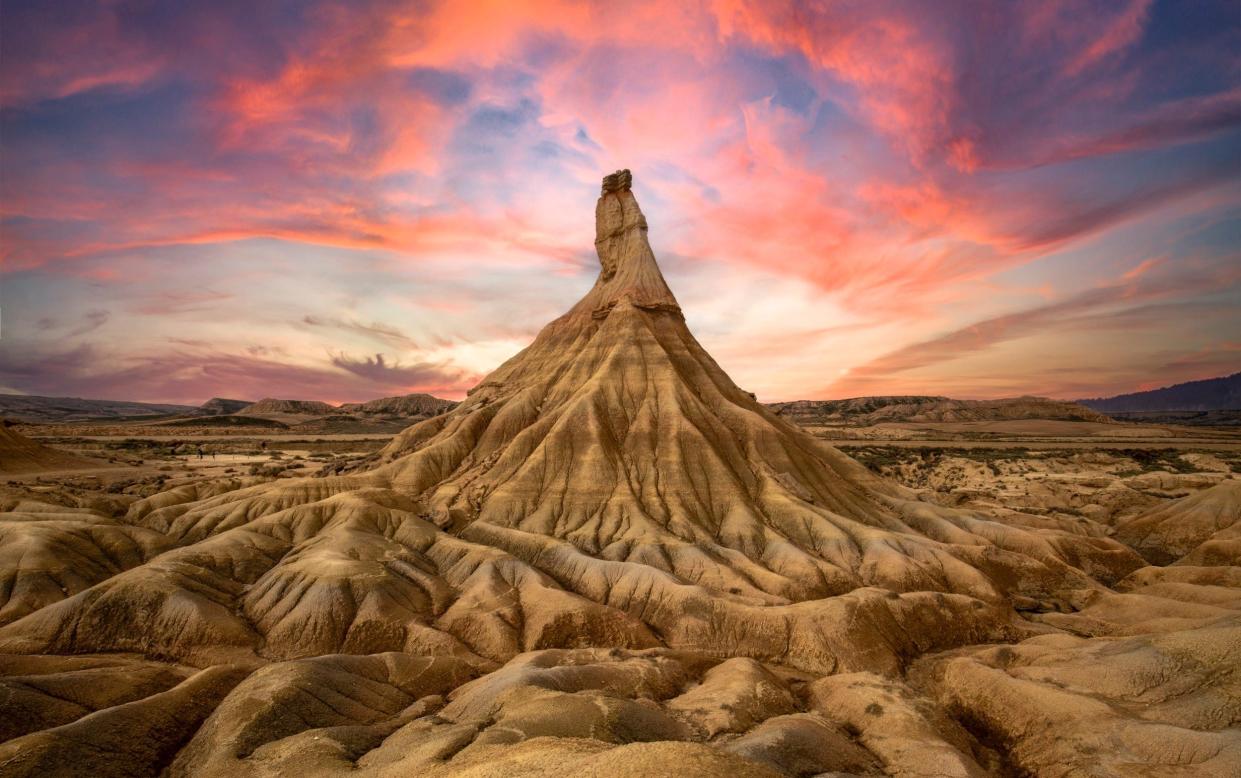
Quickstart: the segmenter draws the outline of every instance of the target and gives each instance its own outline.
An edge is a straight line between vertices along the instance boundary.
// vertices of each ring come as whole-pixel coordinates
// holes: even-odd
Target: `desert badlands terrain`
[[[93,431],[80,424],[5,426],[0,449],[0,776],[849,776],[1241,776],[1241,441],[1227,429],[1121,424],[1080,406],[1024,398],[983,407],[937,398],[873,398],[863,409],[811,403],[766,407],[732,381],[693,337],[653,255],[628,170],[606,177],[595,209],[600,276],[589,293],[454,406],[411,401],[348,409],[220,404],[215,416],[273,421],[180,424]]]

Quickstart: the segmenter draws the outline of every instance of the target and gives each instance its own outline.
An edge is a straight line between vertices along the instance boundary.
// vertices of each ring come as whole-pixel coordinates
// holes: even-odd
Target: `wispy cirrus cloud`
[[[64,335],[70,338],[82,336],[95,330],[104,325],[111,317],[110,311],[102,310],[93,310],[85,313],[81,318],[81,322],[76,326]]]
[[[301,322],[312,327],[323,328],[330,328],[352,333],[393,346],[410,349],[417,348],[416,342],[410,337],[394,327],[377,322],[369,324],[365,324],[357,321],[307,315],[302,318]]]
[[[1059,301],[974,322],[934,338],[913,342],[858,366],[827,389],[833,393],[868,394],[868,387],[890,381],[901,373],[938,366],[1024,338],[1057,330],[1096,332],[1110,330],[1135,333],[1172,319],[1188,316],[1210,317],[1223,323],[1222,331],[1241,321],[1241,304],[1234,300],[1206,303],[1193,297],[1236,286],[1241,279],[1241,267],[1232,267],[1171,277],[1165,274],[1153,275],[1148,272],[1158,265],[1158,259],[1141,262],[1115,282],[1077,292]],[[1187,367],[1191,362],[1172,361],[1163,368]],[[1207,348],[1214,355],[1221,349]]]

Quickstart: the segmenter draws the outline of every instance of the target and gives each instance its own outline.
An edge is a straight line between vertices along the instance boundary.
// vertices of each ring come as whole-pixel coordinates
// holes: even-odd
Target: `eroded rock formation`
[[[1019,769],[1060,774],[1042,744],[1049,728],[1086,724],[1105,728],[1094,749],[1124,739],[1124,757],[1081,764],[1103,776],[1172,764],[1222,774],[1241,759],[1228,728],[1241,721],[1233,674],[1199,674],[1192,684],[1165,683],[1155,713],[1111,702],[1141,693],[1114,685],[1063,689],[1077,667],[1190,639],[1213,647],[1200,662],[1208,670],[1236,660],[1223,645],[1237,621],[1232,577],[1162,578],[1125,544],[1015,512],[1003,520],[925,502],[769,411],[735,385],[693,337],[657,265],[628,170],[606,177],[595,213],[600,276],[585,297],[471,391],[463,403],[396,436],[372,470],[345,475],[184,489],[135,503],[120,520],[86,512],[46,519],[49,507],[22,505],[0,527],[26,527],[4,591],[0,669],[32,723],[0,747],[0,773],[32,775],[93,761],[118,774],[221,775],[562,775],[810,775],[822,773],[974,776]],[[94,696],[64,700],[57,692],[83,671],[108,679]],[[1151,622],[1152,602],[1194,606],[1191,621]],[[1059,676],[1027,677],[1051,647]],[[58,566],[68,553],[105,561],[68,572]],[[1053,689],[1023,702],[1031,683]],[[1117,660],[1117,675],[1148,669]],[[1139,631],[1199,637],[1133,637]]]

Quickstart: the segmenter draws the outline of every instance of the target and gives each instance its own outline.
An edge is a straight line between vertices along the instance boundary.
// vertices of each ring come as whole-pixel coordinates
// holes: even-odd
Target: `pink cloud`
[[[1064,68],[1067,75],[1074,76],[1091,67],[1108,57],[1134,44],[1142,36],[1153,0],[1132,0],[1125,9],[1104,23],[1098,35],[1079,54],[1068,61]]]
[[[121,355],[92,346],[81,346],[68,350],[38,354],[23,353],[10,347],[4,350],[6,382],[19,382],[28,393],[124,400],[138,395],[155,401],[198,404],[215,395],[253,399],[269,396],[316,399],[335,403],[365,400],[420,391],[456,400],[480,378],[452,368],[426,364],[410,365],[390,364],[378,356],[357,360],[342,354],[322,364],[308,365],[250,355],[225,353],[193,344],[181,349],[155,355]]]
[[[1089,331],[1117,328],[1130,331],[1167,321],[1168,312],[1151,303],[1187,297],[1233,286],[1241,280],[1241,270],[1235,267],[1174,277],[1153,277],[1148,273],[1159,264],[1158,260],[1149,260],[1122,274],[1116,282],[1081,291],[1060,300],[1013,313],[976,321],[953,331],[895,349],[849,371],[848,375],[819,391],[830,396],[895,393],[890,387],[900,386],[908,372],[944,365],[967,356],[1033,335],[1063,328],[1079,328]],[[1234,311],[1226,308],[1221,311],[1226,316]]]
[[[70,18],[58,24],[42,25],[13,8],[5,8],[5,23],[10,33],[4,36],[6,65],[0,72],[0,105],[10,106],[33,100],[61,98],[100,88],[132,89],[151,81],[162,73],[169,62],[158,49],[124,34],[119,6],[106,3],[65,14]]]
[[[95,283],[111,292],[150,284],[154,266],[168,301],[115,307],[107,330],[142,329],[151,317],[171,321],[225,301],[196,286],[173,249],[194,246],[195,257],[229,257],[254,238],[277,244],[293,268],[305,254],[327,246],[365,267],[339,291],[362,301],[346,315],[326,303],[306,310],[337,351],[353,336],[375,341],[365,348],[447,339],[435,325],[364,310],[371,287],[435,264],[478,278],[463,301],[420,290],[421,311],[438,311],[443,321],[506,316],[507,274],[526,268],[556,284],[590,275],[590,199],[600,173],[621,165],[634,169],[659,251],[676,272],[794,280],[835,312],[904,330],[889,352],[926,344],[928,333],[958,333],[956,343],[1014,347],[1033,293],[1042,288],[1070,298],[1098,283],[1040,265],[1057,253],[1081,251],[1158,219],[1195,218],[1236,204],[1235,153],[1222,150],[1241,124],[1237,87],[1209,80],[1237,70],[1235,39],[1151,41],[1160,8],[1148,2],[966,5],[762,2],[586,4],[543,0],[529,3],[417,3],[307,4],[291,12],[219,3],[161,16],[138,4],[117,1],[57,20],[32,12],[9,21],[0,97],[6,112],[3,261],[49,296],[55,283]],[[1167,260],[1137,268],[1130,248],[1113,248],[1107,266],[1133,267],[1127,282],[1189,273],[1183,250],[1173,245],[1142,248]],[[808,350],[837,323],[820,321],[789,332],[789,347]],[[477,325],[512,337],[529,334],[542,322],[506,319]],[[227,300],[230,312],[261,308],[261,294],[243,289]],[[376,375],[394,375],[392,357],[349,362]],[[1072,311],[1055,307],[1029,326],[1056,327]],[[555,305],[524,305],[529,317]],[[368,322],[393,322],[388,334]]]

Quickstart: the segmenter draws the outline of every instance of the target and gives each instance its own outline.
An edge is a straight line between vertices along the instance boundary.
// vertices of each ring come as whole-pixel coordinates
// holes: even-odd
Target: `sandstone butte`
[[[0,533],[0,775],[183,776],[674,776],[875,775],[1233,776],[1241,774],[1241,539],[1237,535],[1237,481],[1196,498],[1209,512],[1188,534],[1171,507],[1129,525],[1140,554],[1115,539],[1088,535],[1070,522],[1014,513],[1001,518],[926,503],[766,409],[730,379],[692,335],[658,267],[628,170],[607,177],[595,209],[599,279],[582,299],[470,392],[462,404],[399,433],[368,471],[305,479],[209,481],[147,497],[119,516],[28,501],[2,506]]]

